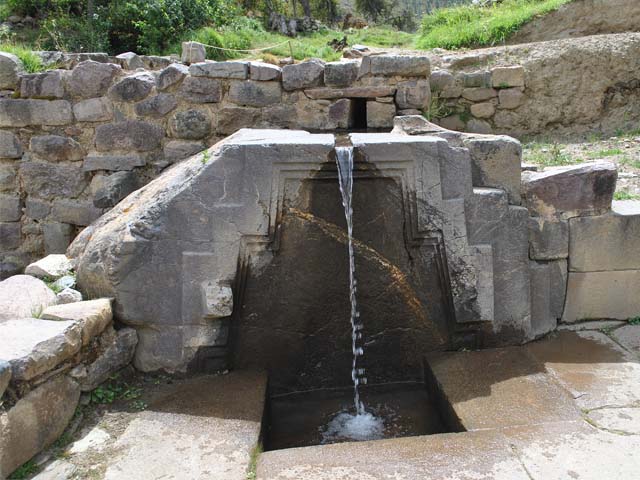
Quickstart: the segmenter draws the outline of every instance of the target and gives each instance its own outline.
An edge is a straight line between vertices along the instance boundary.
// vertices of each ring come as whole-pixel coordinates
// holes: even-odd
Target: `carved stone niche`
[[[130,196],[81,234],[68,251],[76,258],[79,284],[91,296],[114,296],[117,319],[138,329],[140,340],[134,364],[143,371],[205,369],[229,364],[237,368],[267,368],[275,392],[349,384],[351,357],[346,233],[335,164],[334,137],[297,131],[242,130],[204,153],[182,162]],[[503,190],[473,191],[469,153],[438,138],[380,134],[352,134],[354,149],[354,237],[359,304],[364,325],[365,362],[370,383],[419,379],[423,355],[434,350],[521,342],[529,333],[528,271],[518,269],[521,262],[527,269],[527,219],[522,222],[524,244],[505,250],[513,235],[520,236],[519,211],[513,211]],[[496,250],[508,253],[503,261],[495,257]],[[502,279],[493,279],[497,269]]]

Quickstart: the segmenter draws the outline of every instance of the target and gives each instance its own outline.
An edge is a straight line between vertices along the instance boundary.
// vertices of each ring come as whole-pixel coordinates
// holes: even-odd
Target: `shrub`
[[[27,48],[20,45],[4,43],[0,45],[0,51],[10,53],[16,55],[22,62],[25,68],[28,73],[36,73],[45,70],[45,68],[40,57]]]
[[[93,18],[79,17],[66,14],[60,14],[48,18],[43,22],[41,27],[44,34],[42,38],[42,45],[44,49],[51,50],[57,50],[75,52],[103,52],[109,50],[109,31],[110,23],[100,14],[95,14]]]

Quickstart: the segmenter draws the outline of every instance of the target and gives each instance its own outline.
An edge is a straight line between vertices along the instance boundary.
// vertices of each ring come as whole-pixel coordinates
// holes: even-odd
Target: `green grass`
[[[440,9],[423,18],[420,37],[417,42],[418,47],[427,49],[436,47],[441,48],[454,49],[492,45],[503,42],[521,27],[535,17],[548,13],[573,0],[504,0],[504,2],[484,7],[469,5]]]
[[[628,320],[629,324],[634,325],[640,325],[640,316],[631,318]]]
[[[34,54],[30,48],[25,46],[9,43],[0,43],[0,51],[10,53],[16,55],[23,63],[26,71],[30,73],[34,73],[42,71],[46,69],[41,60],[36,54]]]
[[[30,477],[38,471],[38,467],[34,461],[30,460],[24,464],[16,470],[9,476],[9,480],[19,480],[26,479]]]
[[[591,159],[598,159],[610,157],[620,155],[624,153],[622,149],[616,148],[611,149],[605,149],[587,153],[587,157]]]
[[[524,146],[523,161],[545,166],[559,166],[570,165],[576,163],[574,159],[568,154],[564,152],[561,145],[557,143],[542,143],[533,142]]]
[[[614,200],[640,200],[640,195],[633,194],[625,191],[616,191],[614,194]]]

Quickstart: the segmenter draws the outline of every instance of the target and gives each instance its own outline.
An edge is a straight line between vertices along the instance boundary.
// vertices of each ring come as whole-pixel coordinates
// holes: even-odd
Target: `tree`
[[[379,17],[384,13],[388,6],[386,0],[356,0],[355,4],[357,10],[370,20],[376,22]]]

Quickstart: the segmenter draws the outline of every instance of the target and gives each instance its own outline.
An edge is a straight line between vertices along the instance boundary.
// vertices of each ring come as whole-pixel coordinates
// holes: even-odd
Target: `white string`
[[[220,47],[206,44],[199,42],[190,42],[190,54],[194,43],[200,43],[206,47],[226,51],[249,53],[259,51],[263,51],[278,47],[286,44],[291,42],[288,40],[281,43],[267,47],[258,48],[252,49],[233,49]]]

